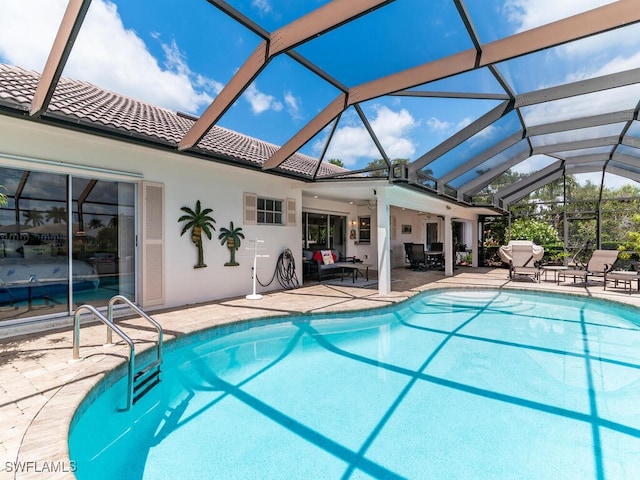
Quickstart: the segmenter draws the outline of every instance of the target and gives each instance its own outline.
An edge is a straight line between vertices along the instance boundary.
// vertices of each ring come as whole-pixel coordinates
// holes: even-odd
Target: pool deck
[[[77,407],[92,388],[106,373],[126,360],[127,350],[121,342],[114,347],[104,347],[106,333],[104,325],[88,325],[81,328],[80,361],[72,361],[72,329],[68,328],[0,340],[0,479],[61,478],[75,478],[71,472],[73,465],[69,462],[67,441],[70,422]],[[557,285],[550,280],[537,283],[525,278],[509,282],[507,269],[459,267],[452,277],[444,277],[443,272],[414,272],[404,268],[392,270],[392,292],[382,297],[375,288],[354,288],[348,280],[341,285],[312,283],[295,290],[268,293],[259,301],[238,298],[152,313],[153,318],[163,325],[166,340],[218,325],[229,324],[257,318],[303,313],[316,313],[355,310],[387,305],[405,300],[422,291],[437,288],[497,288],[550,291],[608,299],[640,307],[640,293],[634,290],[630,295],[621,288],[608,288],[605,292],[601,282],[586,285],[569,283]],[[135,340],[138,349],[151,347],[155,331],[135,320],[123,320],[122,324]]]

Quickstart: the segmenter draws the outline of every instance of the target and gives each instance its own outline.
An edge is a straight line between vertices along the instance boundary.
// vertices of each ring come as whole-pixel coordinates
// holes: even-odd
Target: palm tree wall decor
[[[214,211],[210,208],[201,209],[201,201],[197,200],[194,211],[188,207],[181,207],[181,210],[186,213],[178,219],[178,222],[186,222],[181,232],[181,236],[191,228],[191,239],[198,249],[198,262],[193,268],[202,268],[207,266],[204,262],[203,256],[202,233],[203,231],[209,240],[212,236],[211,231],[215,231],[213,224],[215,221],[209,214]]]
[[[235,253],[239,248],[241,244],[241,239],[245,238],[243,233],[241,233],[242,229],[241,227],[235,228],[233,222],[230,222],[230,228],[228,229],[224,227],[220,228],[220,233],[218,238],[221,240],[221,245],[227,244],[227,247],[230,251],[230,261],[224,264],[224,266],[237,266],[240,264],[235,261]]]

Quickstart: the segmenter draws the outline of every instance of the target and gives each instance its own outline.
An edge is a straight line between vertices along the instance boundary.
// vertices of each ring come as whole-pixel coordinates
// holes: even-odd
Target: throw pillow
[[[334,264],[334,259],[331,250],[322,250],[321,253],[324,265]]]

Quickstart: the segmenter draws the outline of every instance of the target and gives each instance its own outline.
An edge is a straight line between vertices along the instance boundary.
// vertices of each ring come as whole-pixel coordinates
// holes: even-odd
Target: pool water
[[[487,290],[441,291],[423,294],[391,309],[338,315],[289,318],[274,325],[257,324],[212,331],[176,342],[166,355],[162,382],[127,413],[117,412],[124,404],[126,385],[122,379],[85,402],[73,422],[69,442],[71,459],[76,462],[78,479],[396,479],[640,479],[640,328],[637,310],[584,298]]]

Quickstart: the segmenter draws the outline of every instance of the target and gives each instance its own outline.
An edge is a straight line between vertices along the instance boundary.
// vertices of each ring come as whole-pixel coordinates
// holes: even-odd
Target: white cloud
[[[283,109],[283,105],[272,96],[259,91],[253,82],[244,92],[243,96],[249,103],[254,114],[259,114],[268,110],[280,111]]]
[[[640,67],[640,25],[633,25],[569,43],[549,51],[549,68],[558,69],[561,74],[552,84],[570,83],[614,73],[626,71]],[[634,108],[639,97],[638,87],[630,86],[548,102],[523,109],[523,115],[528,126],[537,125],[555,121],[578,118],[601,113]],[[516,22],[516,29],[520,31],[528,29],[611,3],[611,0],[570,0],[559,2],[552,0],[510,0],[504,5],[512,21]],[[544,81],[548,76],[541,74],[537,83],[531,89],[547,87]]]
[[[600,7],[607,4],[614,3],[614,0],[510,0],[505,3],[504,9],[509,20],[514,23],[515,32],[527,30]],[[614,30],[609,32],[565,44],[557,48],[560,56],[580,57],[583,64],[593,63],[597,55],[609,56],[620,55],[620,50],[627,49],[637,51],[640,26],[636,25]]]
[[[435,117],[431,117],[426,121],[426,125],[438,135],[441,136],[449,136],[459,131],[468,125],[473,121],[473,118],[467,116],[462,119],[456,123],[445,120],[441,120]]]
[[[409,132],[418,124],[407,110],[394,111],[385,106],[376,106],[375,111],[375,118],[370,122],[372,128],[390,159],[401,158],[411,158],[415,152],[415,146],[413,141],[409,136]],[[353,167],[361,159],[365,159],[367,163],[372,160],[379,159],[381,155],[365,128],[360,124],[354,124],[340,127],[336,130],[325,158],[336,158],[342,160],[346,167]],[[319,152],[323,147],[323,141],[319,141],[314,145],[314,149]]]
[[[286,105],[287,105],[290,116],[295,120],[301,119],[302,117],[300,110],[300,105],[301,101],[297,98],[290,92],[285,92],[284,99]]]
[[[538,171],[557,161],[557,159],[544,155],[536,154],[517,164],[510,169],[513,171],[519,173],[526,173],[530,174]]]
[[[67,0],[23,0],[19,1],[3,0],[0,4],[2,14],[0,18],[0,58],[4,61],[27,69],[39,71],[43,69],[48,54],[56,34],[58,26],[66,8]],[[28,31],[24,28],[29,25]]]
[[[416,126],[416,122],[409,112],[405,108],[398,111],[393,111],[386,106],[376,107],[376,118],[371,122],[371,126],[390,159],[401,158],[410,158],[415,152],[415,147],[411,139],[407,138],[408,132]]]
[[[192,72],[189,68],[186,59],[174,41],[162,45],[166,57],[164,67],[152,55],[136,32],[125,28],[115,5],[107,0],[93,0],[64,71],[64,76],[91,82],[101,87],[167,108],[195,113],[203,107],[209,104],[222,87],[220,83]],[[0,18],[0,57],[12,64],[39,71],[43,68],[61,18],[67,3],[65,0],[23,0],[19,1],[4,1],[2,7],[3,14]],[[151,35],[159,41],[160,37],[156,31]],[[24,30],[25,25],[30,27],[27,35]]]
[[[269,0],[253,0],[251,4],[254,8],[258,9],[261,14],[266,14],[271,12],[272,11],[272,7]]]
[[[612,3],[616,0],[507,0],[504,5],[504,9],[510,21],[515,23],[517,32],[524,31],[580,13],[608,4]]]
[[[640,96],[640,84],[636,84],[584,95],[562,99],[528,107],[522,108],[523,118],[528,126],[538,125],[553,122],[587,117],[598,114],[630,109],[635,107]]]
[[[448,133],[452,128],[452,122],[446,121],[441,120],[435,117],[430,117],[426,123],[428,127],[437,132]]]

